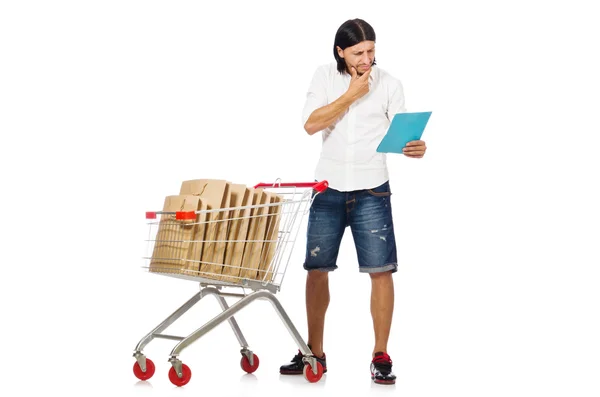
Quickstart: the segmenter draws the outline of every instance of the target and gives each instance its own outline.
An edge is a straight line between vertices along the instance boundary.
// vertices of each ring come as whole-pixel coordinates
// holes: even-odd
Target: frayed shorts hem
[[[397,272],[398,268],[398,264],[392,263],[394,264],[388,264],[384,266],[374,267],[369,267],[365,266],[359,267],[359,273],[381,273],[390,271],[393,273]],[[308,267],[304,264],[303,268],[308,271],[312,271],[317,270],[323,272],[331,272],[337,269],[339,266],[315,267]]]
[[[308,267],[305,265],[303,265],[304,269],[308,271],[318,270],[322,272],[330,272],[336,270],[338,267],[336,265],[332,266],[322,267]]]
[[[388,264],[384,266],[376,267],[369,267],[363,266],[359,267],[359,272],[364,273],[379,273],[391,271],[393,273],[397,272],[398,265],[395,263],[391,263],[393,264]]]

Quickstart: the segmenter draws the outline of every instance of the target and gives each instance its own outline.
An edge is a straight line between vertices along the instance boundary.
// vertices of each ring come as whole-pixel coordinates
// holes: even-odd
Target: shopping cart
[[[250,349],[234,317],[236,313],[257,299],[269,300],[288,330],[303,356],[305,378],[310,382],[318,382],[323,374],[323,367],[314,357],[275,295],[280,289],[303,218],[308,212],[315,196],[328,188],[328,181],[305,183],[282,183],[278,180],[272,184],[260,183],[254,186],[255,200],[242,206],[199,211],[147,212],[146,217],[150,228],[144,266],[150,273],[200,282],[200,290],[139,341],[132,356],[136,359],[133,368],[134,375],[141,380],[149,380],[155,372],[155,364],[143,354],[143,349],[155,338],[179,341],[170,352],[171,367],[168,374],[170,381],[177,386],[183,386],[191,380],[191,369],[178,358],[183,350],[223,322],[228,321],[241,347],[241,368],[248,373],[256,371],[259,365],[259,358]],[[174,336],[161,333],[203,298],[209,295],[215,296],[223,311],[187,336]],[[230,307],[224,297],[240,298]],[[225,292],[225,287],[236,292]]]

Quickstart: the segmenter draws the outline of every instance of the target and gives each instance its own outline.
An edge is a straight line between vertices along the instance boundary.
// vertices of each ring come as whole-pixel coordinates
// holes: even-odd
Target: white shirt
[[[386,182],[389,178],[385,154],[375,151],[387,131],[390,122],[395,114],[406,112],[403,88],[401,82],[377,66],[373,66],[369,78],[369,92],[353,103],[340,119],[322,131],[322,149],[315,173],[316,180],[328,180],[330,188],[341,191],[348,191],[374,188]],[[304,125],[313,111],[334,101],[347,91],[352,77],[346,73],[342,75],[337,71],[336,62],[318,67],[310,84],[302,114],[302,125]]]

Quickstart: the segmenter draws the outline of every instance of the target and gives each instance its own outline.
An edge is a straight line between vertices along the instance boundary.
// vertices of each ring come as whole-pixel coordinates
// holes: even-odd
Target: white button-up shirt
[[[403,88],[401,82],[377,66],[373,66],[369,79],[369,92],[353,103],[337,121],[322,131],[322,149],[315,173],[316,180],[328,180],[330,188],[341,191],[348,191],[374,188],[389,180],[385,154],[375,151],[388,129],[390,122],[396,113],[406,112]],[[308,91],[302,115],[302,127],[313,111],[334,101],[347,91],[352,76],[346,74],[341,75],[337,70],[336,62],[321,66],[315,72]]]

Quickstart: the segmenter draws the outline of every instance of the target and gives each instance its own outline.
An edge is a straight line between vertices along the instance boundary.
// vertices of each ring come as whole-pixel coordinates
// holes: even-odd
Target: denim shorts
[[[346,227],[350,227],[355,245],[359,268],[359,272],[370,273],[391,271],[392,273],[397,271],[397,256],[390,197],[391,192],[389,181],[375,188],[348,192],[342,192],[329,188],[322,193],[316,195],[311,206],[308,220],[306,253],[304,265],[304,269],[309,270],[331,271],[337,269],[337,259],[340,246]]]

